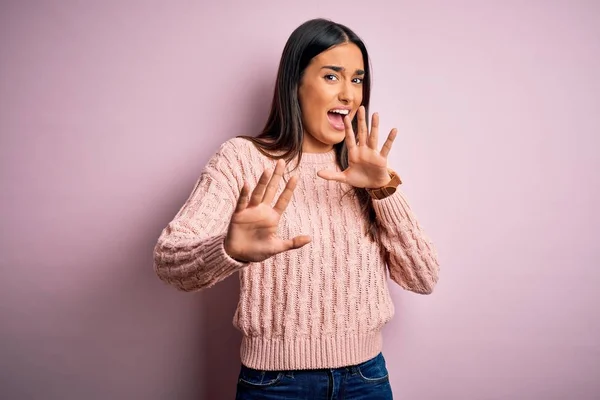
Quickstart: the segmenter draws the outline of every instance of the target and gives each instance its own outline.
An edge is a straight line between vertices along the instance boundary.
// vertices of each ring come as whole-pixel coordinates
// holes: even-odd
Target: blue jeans
[[[372,359],[358,365],[332,369],[301,370],[287,371],[265,371],[252,369],[242,365],[238,380],[236,400],[278,400],[287,399],[302,400],[343,400],[389,400],[393,399],[388,373],[383,355],[381,353]]]

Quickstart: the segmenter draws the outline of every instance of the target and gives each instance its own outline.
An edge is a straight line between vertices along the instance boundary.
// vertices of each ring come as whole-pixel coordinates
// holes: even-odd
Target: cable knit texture
[[[298,184],[291,201],[280,221],[278,233],[283,239],[305,234],[312,236],[312,242],[300,249],[281,253],[260,263],[241,263],[227,256],[223,246],[228,225],[244,181],[253,189],[265,168],[274,168],[276,162],[261,154],[251,142],[237,137],[224,143],[207,164],[187,201],[160,235],[154,253],[154,269],[161,279],[184,291],[195,291],[212,286],[235,272],[240,272],[240,298],[233,322],[243,335],[241,350],[242,363],[251,368],[269,370],[333,368],[357,364],[376,356],[381,350],[381,328],[393,317],[394,309],[387,286],[388,276],[405,289],[422,294],[431,293],[438,279],[439,269],[435,249],[424,233],[400,190],[385,199],[373,201],[376,214],[381,224],[381,246],[369,239],[359,205],[349,186],[319,178],[317,172],[323,169],[338,169],[333,151],[326,153],[304,153],[299,167],[291,173],[299,175]],[[286,185],[282,180],[278,195]]]

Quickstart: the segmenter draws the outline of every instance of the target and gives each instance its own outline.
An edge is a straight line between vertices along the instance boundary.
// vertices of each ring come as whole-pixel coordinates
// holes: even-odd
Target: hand
[[[345,133],[345,140],[348,151],[348,157],[349,165],[347,169],[340,172],[329,170],[322,170],[317,173],[319,177],[330,180],[346,183],[354,187],[365,188],[379,188],[384,186],[390,182],[390,177],[387,167],[387,157],[397,134],[397,129],[392,129],[380,152],[377,151],[378,142],[379,116],[377,113],[373,114],[371,130],[369,135],[366,122],[365,109],[362,105],[358,111],[358,145],[356,142],[355,136],[349,115],[344,117]]]
[[[269,169],[265,170],[261,176],[249,200],[248,195],[249,191],[248,186],[244,183],[236,208],[231,218],[224,246],[226,253],[236,260],[248,262],[261,262],[279,253],[304,246],[312,240],[309,236],[298,236],[292,239],[282,240],[276,236],[277,227],[281,216],[291,200],[298,179],[294,175],[288,182],[284,190],[279,197],[274,207],[270,206],[278,189],[285,167],[285,163],[279,159],[272,175]]]

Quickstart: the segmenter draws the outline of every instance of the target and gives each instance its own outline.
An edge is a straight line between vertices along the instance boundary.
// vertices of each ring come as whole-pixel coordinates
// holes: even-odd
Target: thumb
[[[282,244],[279,252],[282,252],[290,250],[297,249],[311,242],[311,237],[307,235],[299,235],[301,236],[297,236],[292,239],[290,239],[282,241]]]
[[[327,180],[331,180],[344,183],[346,182],[346,176],[343,172],[328,170],[322,170],[317,172],[317,175],[322,178]]]

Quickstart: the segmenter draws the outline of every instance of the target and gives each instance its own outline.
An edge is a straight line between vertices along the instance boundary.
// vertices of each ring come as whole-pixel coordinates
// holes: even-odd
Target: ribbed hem
[[[345,337],[294,339],[290,340],[243,337],[241,348],[241,360],[244,365],[251,368],[263,370],[289,370],[335,368],[359,364],[376,356],[382,350],[382,338],[380,331],[368,335]]]

